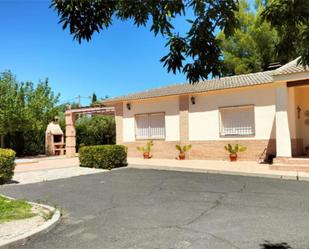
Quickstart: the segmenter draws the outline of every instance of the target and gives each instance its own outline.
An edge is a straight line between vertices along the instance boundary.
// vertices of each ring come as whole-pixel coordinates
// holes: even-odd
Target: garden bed
[[[0,195],[0,248],[7,243],[10,243],[25,237],[33,231],[39,231],[41,227],[45,225],[49,220],[53,218],[55,211],[48,207],[43,205],[29,203],[21,200],[17,200],[11,199]]]

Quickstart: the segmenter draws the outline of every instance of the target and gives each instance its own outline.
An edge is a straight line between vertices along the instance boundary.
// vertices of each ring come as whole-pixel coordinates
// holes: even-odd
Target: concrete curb
[[[22,235],[15,238],[9,240],[3,243],[0,243],[0,249],[8,249],[12,247],[17,247],[23,245],[31,238],[31,239],[41,234],[46,233],[56,226],[60,221],[61,219],[61,212],[57,209],[53,207],[46,205],[36,203],[32,202],[27,202],[32,205],[37,205],[49,210],[54,213],[52,217],[52,218],[45,222],[40,226],[30,231],[29,231]],[[14,198],[12,198],[4,195],[0,195],[5,197],[7,198],[12,199]]]
[[[143,166],[136,164],[131,164],[128,166],[132,168],[143,169],[165,170],[172,171],[192,172],[201,173],[218,174],[243,176],[256,177],[270,178],[287,180],[308,181],[309,181],[309,177],[305,176],[301,176],[299,172],[295,172],[295,175],[274,174],[264,173],[245,172],[237,171],[216,170],[212,169],[190,168],[181,167],[169,166],[163,166],[151,165]]]

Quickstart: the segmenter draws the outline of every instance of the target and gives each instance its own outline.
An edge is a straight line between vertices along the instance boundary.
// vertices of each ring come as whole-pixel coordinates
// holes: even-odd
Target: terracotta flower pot
[[[229,158],[230,156],[230,161],[232,162],[237,161],[237,154],[230,154]]]
[[[144,159],[150,159],[150,153],[148,152],[144,152],[143,155]]]
[[[179,156],[179,160],[185,160],[185,153],[180,153]]]

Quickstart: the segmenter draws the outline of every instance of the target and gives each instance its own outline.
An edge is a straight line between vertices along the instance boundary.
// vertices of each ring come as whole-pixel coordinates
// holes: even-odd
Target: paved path
[[[25,172],[18,172],[14,174],[13,179],[12,178],[13,183],[24,184],[34,183],[54,180],[59,179],[67,178],[84,175],[99,173],[101,173],[108,170],[106,170],[93,168],[75,166],[71,167],[67,167],[51,169],[34,170]]]
[[[304,182],[259,178],[169,171],[145,170],[127,168],[103,173],[41,183],[0,187],[0,192],[18,198],[24,198],[35,201],[40,200],[59,206],[63,209],[64,215],[62,222],[51,232],[27,243],[22,249],[155,249],[229,249],[286,248],[284,247],[268,247],[260,245],[267,242],[276,243],[286,242],[294,249],[307,249],[309,244],[309,182]]]
[[[128,158],[129,167],[147,169],[158,169],[197,172],[216,173],[249,176],[254,176],[274,178],[296,180],[309,181],[309,172],[285,171],[271,170],[267,164],[259,164],[256,162],[248,162],[240,161],[232,163],[228,161],[198,160],[183,160],[157,159],[153,158],[149,160],[145,160],[141,158]],[[79,161],[78,157],[68,158],[64,156],[55,156],[53,157],[37,157],[26,159],[19,159],[15,171],[15,175],[13,180],[22,183],[29,183],[52,180],[57,179],[100,172],[100,170],[95,169],[79,168]]]
[[[282,179],[298,180],[305,181],[309,181],[309,172],[287,171],[274,170],[270,169],[268,164],[260,164],[254,161],[242,161],[232,162],[221,160],[182,160],[160,159],[156,159],[154,158],[147,160],[140,158],[128,158],[129,166],[131,167],[145,169],[174,170],[194,172],[201,172],[223,174],[249,176],[264,177]]]
[[[51,157],[35,157],[28,159],[17,159],[16,162],[15,173],[26,172],[30,172],[40,170],[57,169],[66,168],[74,166],[79,166],[79,161],[78,157],[66,158],[68,157],[62,156],[55,156]]]
[[[101,173],[107,170],[97,169],[91,168],[79,167],[79,161],[78,157],[70,158],[63,156],[56,156],[52,157],[36,157],[28,159],[18,159],[17,164],[15,168],[14,175],[12,180],[17,183],[24,184],[40,182],[73,177],[76,176],[92,174],[97,173]]]

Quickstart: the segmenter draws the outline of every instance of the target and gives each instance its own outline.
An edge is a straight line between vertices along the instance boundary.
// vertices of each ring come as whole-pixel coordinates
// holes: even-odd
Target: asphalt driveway
[[[18,248],[45,249],[86,249],[153,249],[157,248],[168,249],[230,249],[238,248],[247,249],[260,248],[290,248],[282,244],[282,247],[271,246],[269,244],[286,243],[294,249],[309,249],[309,182],[301,182],[247,177],[164,171],[132,169],[128,168],[114,171],[59,180],[18,186],[14,185],[0,187],[0,192],[18,198],[44,202],[58,206],[63,210],[64,216],[60,224],[47,234],[38,237],[30,241],[24,246]]]

